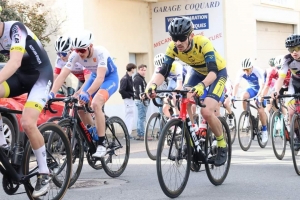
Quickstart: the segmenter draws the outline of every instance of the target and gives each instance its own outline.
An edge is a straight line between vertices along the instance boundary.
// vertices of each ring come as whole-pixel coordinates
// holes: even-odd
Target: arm
[[[97,70],[97,76],[92,84],[87,90],[88,91],[84,91],[86,92],[91,96],[93,94],[99,89],[102,84],[104,80],[107,68],[105,67],[98,67]]]
[[[122,96],[126,97],[130,97],[130,95],[127,91],[126,93],[127,83],[127,79],[126,78],[122,78],[120,82],[120,87],[119,92]]]
[[[0,84],[1,84],[13,75],[21,65],[21,62],[23,57],[23,53],[18,51],[11,51],[10,54],[10,58],[9,60],[4,67],[0,72]]]
[[[68,75],[72,72],[71,71],[69,68],[65,67],[64,67],[61,72],[57,77],[53,84],[53,86],[51,90],[51,93],[52,91],[55,95],[59,89],[63,84]]]
[[[84,74],[85,81],[80,88],[76,93],[79,94],[82,90],[86,84],[88,79],[89,79],[89,78],[91,74]]]
[[[239,84],[241,81],[242,77],[242,73],[240,72],[238,72],[238,74],[236,78],[234,87],[233,88],[233,96],[234,98],[237,94],[239,86]]]

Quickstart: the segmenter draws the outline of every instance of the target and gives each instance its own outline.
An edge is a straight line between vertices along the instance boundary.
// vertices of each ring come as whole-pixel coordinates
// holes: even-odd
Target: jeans
[[[125,110],[125,120],[124,120],[128,130],[129,135],[131,135],[132,131],[132,126],[134,119],[134,100],[132,99],[126,98],[125,100],[124,98]]]
[[[147,106],[143,106],[145,105],[139,100],[135,100],[135,104],[137,107],[137,136],[139,136],[143,137],[145,132],[146,112],[147,114],[148,105],[147,103]]]

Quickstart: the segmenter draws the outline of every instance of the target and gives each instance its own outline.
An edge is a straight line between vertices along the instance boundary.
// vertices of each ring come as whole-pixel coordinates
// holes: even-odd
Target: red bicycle
[[[217,152],[217,143],[214,134],[209,127],[206,132],[202,132],[202,134],[196,134],[195,131],[191,125],[191,122],[187,114],[187,103],[195,104],[199,106],[204,107],[199,98],[195,98],[195,100],[188,99],[186,94],[190,91],[184,90],[157,90],[156,93],[173,92],[181,95],[176,95],[176,96],[180,109],[180,113],[179,118],[171,119],[164,127],[159,138],[157,150],[157,158],[156,163],[158,179],[161,187],[163,191],[168,197],[173,198],[178,197],[183,192],[188,180],[191,167],[191,164],[200,169],[202,163],[204,164],[207,175],[212,184],[219,185],[223,183],[229,171],[231,159],[231,141],[230,132],[227,123],[223,118],[219,118],[222,125],[225,140],[228,146],[228,151],[227,160],[225,164],[221,166],[215,166],[214,162]]]

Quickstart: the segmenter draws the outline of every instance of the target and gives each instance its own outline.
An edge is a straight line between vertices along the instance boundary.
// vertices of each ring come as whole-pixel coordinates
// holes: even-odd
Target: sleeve
[[[16,22],[11,26],[10,33],[10,37],[12,41],[11,45],[10,52],[14,51],[18,51],[22,53],[26,52],[25,51],[26,41],[26,39],[28,35],[26,28],[22,23],[18,22]]]
[[[65,67],[71,70],[72,72],[73,70],[71,69],[75,68],[76,64],[76,63],[79,59],[79,56],[74,50],[70,55],[68,59],[68,61],[64,67]]]
[[[107,68],[108,60],[108,59],[110,56],[108,51],[104,48],[102,48],[101,51],[99,51],[97,55],[98,63],[98,67],[102,67]]]
[[[256,69],[258,78],[258,81],[260,86],[264,84],[265,83],[264,76],[264,71],[259,69]]]
[[[207,38],[203,37],[203,42],[202,40],[203,45],[201,45],[202,49],[202,53],[204,57],[206,65],[207,65],[208,72],[210,72],[212,71],[216,73],[218,72],[217,64],[216,60],[215,51],[212,42]]]
[[[60,58],[58,57],[57,57],[55,62],[55,66],[54,73],[58,75],[59,75],[63,66],[61,66]]]
[[[86,75],[90,74],[91,73],[90,70],[88,70],[83,67],[83,74]]]
[[[241,82],[243,74],[244,73],[239,71],[236,78],[235,83],[235,84],[239,84]]]
[[[123,77],[120,81],[120,85],[119,92],[121,95],[126,95],[127,80],[124,78]]]
[[[289,68],[288,63],[290,58],[286,58],[288,59],[285,59],[283,64],[281,68],[278,72],[279,77],[281,78],[285,78],[287,74]]]
[[[172,64],[175,64],[175,68],[176,72],[177,80],[183,80],[183,68],[182,64],[179,63],[179,62],[175,62]]]

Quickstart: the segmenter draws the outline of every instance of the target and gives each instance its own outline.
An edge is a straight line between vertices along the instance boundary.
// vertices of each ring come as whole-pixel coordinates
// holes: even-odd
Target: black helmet
[[[294,47],[295,46],[300,45],[300,35],[294,34],[291,35],[286,39],[285,44],[286,48],[290,47]]]
[[[190,18],[184,17],[175,17],[171,22],[168,27],[168,31],[171,36],[187,36],[193,31],[194,27],[192,21],[191,22]]]
[[[272,67],[276,66],[275,65],[274,62],[275,58],[271,58],[269,61],[269,65]]]

